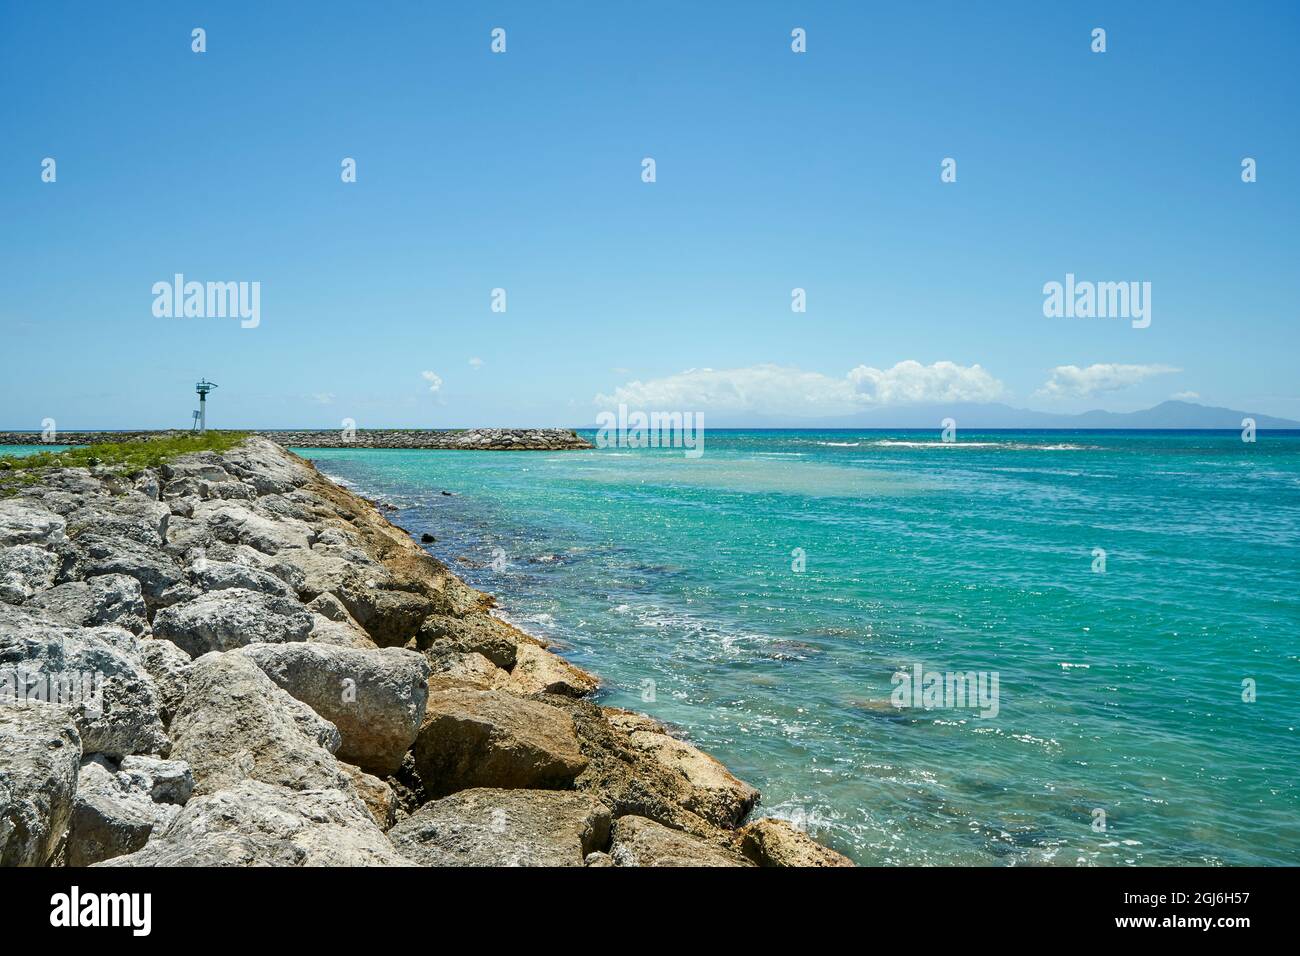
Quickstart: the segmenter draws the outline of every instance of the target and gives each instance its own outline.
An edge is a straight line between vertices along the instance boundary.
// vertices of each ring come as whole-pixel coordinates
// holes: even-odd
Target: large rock
[[[75,725],[63,709],[41,704],[17,706],[0,702],[0,867],[47,865],[55,853],[67,827],[71,815],[81,753],[81,742]]]
[[[365,575],[360,587],[367,588],[389,583],[388,577],[382,566],[370,560],[358,562],[333,554],[312,549],[292,549],[276,554],[275,559],[283,568],[291,568],[296,579],[294,584],[300,596],[309,601],[323,594],[336,594],[343,588],[344,582],[360,574]],[[269,569],[283,577],[283,572]]]
[[[143,849],[100,865],[129,867],[184,866],[403,866],[410,865],[393,847],[365,809],[354,797],[337,790],[299,790],[248,780],[209,795],[194,797],[167,826],[155,833]]]
[[[231,588],[205,593],[190,601],[163,609],[155,616],[153,628],[155,636],[169,639],[195,658],[212,651],[225,651],[253,643],[276,643],[306,640],[314,624],[311,613],[295,600],[239,588]]]
[[[205,523],[215,539],[229,543],[245,544],[265,554],[274,555],[285,550],[309,548],[313,532],[309,526],[291,519],[269,517],[244,504],[224,502],[205,502],[195,508],[195,519]]]
[[[30,601],[28,605],[48,611],[49,615],[71,624],[82,626],[113,625],[123,628],[138,636],[146,632],[149,627],[145,602],[139,582],[135,578],[122,574],[107,574],[80,581],[73,581],[62,584],[43,592]]]
[[[39,546],[30,544],[23,544],[0,548],[0,601],[13,604],[20,604],[39,592],[53,586],[61,563],[58,554]]]
[[[516,663],[509,674],[499,685],[505,689],[524,696],[539,693],[551,693],[574,697],[582,697],[594,693],[599,687],[599,682],[594,676],[536,645],[521,642],[517,647]]]
[[[560,789],[569,787],[588,762],[580,751],[572,719],[561,710],[501,692],[451,688],[430,693],[425,720],[413,747],[415,766],[430,797],[475,787]]]
[[[355,649],[370,650],[376,649],[377,645],[371,640],[368,634],[357,625],[343,621],[332,620],[320,614],[313,614],[313,627],[307,638],[308,642]]]
[[[320,644],[252,644],[240,651],[252,659],[276,684],[337,727],[342,739],[337,757],[383,776],[397,771],[421,728],[428,692],[429,665],[419,653],[395,648],[365,650]]]
[[[140,658],[143,666],[157,687],[160,697],[160,713],[165,726],[169,726],[185,694],[191,660],[191,656],[170,641],[163,639],[142,639],[139,644]]]
[[[461,686],[487,690],[498,689],[508,680],[509,674],[478,653],[466,653],[454,652],[438,654],[428,650],[427,655],[433,670],[438,686]]]
[[[63,517],[28,500],[22,499],[0,499],[0,546],[27,544],[51,544],[65,540],[66,521]]]
[[[603,849],[607,842],[611,820],[609,808],[587,795],[565,791],[469,789],[427,804],[388,832],[397,850],[412,861],[427,866],[582,866],[587,854]]]
[[[111,498],[98,496],[89,500],[76,510],[66,516],[67,523],[66,532],[71,539],[88,530],[100,535],[132,540],[153,548],[160,548],[167,539],[167,530],[171,517],[170,508],[141,494],[132,494]]]
[[[786,821],[773,818],[763,818],[742,828],[738,834],[738,842],[742,853],[760,866],[781,867],[852,867],[856,865],[850,859],[820,844]]]
[[[67,709],[76,723],[86,753],[104,753],[119,758],[128,754],[166,754],[169,744],[160,715],[161,698],[141,659],[139,638],[117,627],[77,627],[50,620],[23,609],[11,608],[0,619],[0,678],[27,699],[38,698]]]
[[[126,758],[119,769],[100,756],[95,756],[84,761],[80,771],[67,846],[67,863],[71,866],[86,866],[143,848],[152,832],[168,824],[188,799],[192,788],[192,779],[188,766],[182,762],[135,757]]]
[[[190,453],[176,457],[160,466],[161,475],[167,481],[190,478],[213,482],[232,480],[231,475],[227,472],[221,454],[205,451]]]
[[[286,494],[307,483],[310,472],[276,443],[260,436],[254,436],[222,455],[222,462],[227,471],[255,487],[259,495]]]
[[[339,588],[334,592],[353,617],[379,646],[402,646],[416,636],[424,619],[435,610],[435,603],[425,596],[402,590],[390,590],[374,586],[357,575],[351,575],[344,580]]]
[[[517,632],[507,624],[486,614],[474,614],[461,618],[443,614],[435,614],[426,618],[420,626],[419,646],[435,653],[453,652],[481,654],[498,667],[507,670],[515,666],[518,642]]]
[[[606,714],[612,726],[623,732],[632,746],[666,769],[672,778],[680,782],[679,804],[718,827],[729,828],[735,826],[748,814],[759,798],[759,792],[730,773],[723,764],[697,748],[668,734],[663,726],[643,715],[607,708]]]
[[[722,867],[753,866],[750,861],[736,853],[680,831],[674,830],[648,819],[635,816],[625,816],[615,820],[612,830],[610,856],[616,866],[656,867]]]
[[[352,792],[348,777],[333,756],[341,741],[336,727],[277,686],[250,658],[239,654],[211,653],[198,658],[190,667],[186,695],[169,728],[173,737],[172,758],[186,761],[193,770],[196,794],[208,794],[235,786],[249,778],[298,790],[334,788]]]
[[[339,761],[340,767],[349,777],[357,794],[381,829],[387,830],[395,824],[400,804],[396,793],[388,783],[381,779],[365,772],[358,767]]]
[[[298,598],[296,591],[274,574],[260,568],[234,562],[219,561],[202,558],[193,563],[188,570],[195,586],[204,591],[211,591],[237,588],[292,599]]]
[[[139,583],[146,601],[151,608],[171,603],[166,596],[168,591],[184,581],[183,571],[165,551],[129,538],[115,537],[89,530],[79,534],[75,541],[75,576],[82,578],[111,574],[123,574],[135,578]]]

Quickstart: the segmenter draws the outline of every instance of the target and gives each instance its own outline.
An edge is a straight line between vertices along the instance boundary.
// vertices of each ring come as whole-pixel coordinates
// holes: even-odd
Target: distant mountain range
[[[956,403],[884,407],[845,417],[809,419],[748,416],[704,415],[709,427],[799,428],[939,428],[943,419],[952,417],[960,429],[1013,429],[1034,428],[1069,429],[1240,429],[1244,418],[1253,418],[1258,429],[1300,429],[1300,422],[1263,414],[1170,400],[1148,409],[1124,413],[1096,410],[1075,414],[1066,414],[1019,409],[1000,403]]]

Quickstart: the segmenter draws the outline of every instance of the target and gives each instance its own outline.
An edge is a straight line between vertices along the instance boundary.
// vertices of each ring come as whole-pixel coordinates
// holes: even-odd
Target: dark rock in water
[[[453,493],[448,491],[443,490],[439,493],[444,496],[453,496]]]
[[[427,533],[422,533],[420,539],[422,543],[434,543],[436,540],[434,536],[426,532]]]

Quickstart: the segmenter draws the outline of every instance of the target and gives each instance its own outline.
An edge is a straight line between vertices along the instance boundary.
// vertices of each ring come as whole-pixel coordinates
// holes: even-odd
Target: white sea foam
[[[882,439],[871,444],[879,447],[932,448],[997,448],[1013,450],[1048,451],[1085,450],[1085,446],[1066,443],[1046,445],[1018,442],[988,442],[966,441],[945,442],[939,441],[911,441]]]

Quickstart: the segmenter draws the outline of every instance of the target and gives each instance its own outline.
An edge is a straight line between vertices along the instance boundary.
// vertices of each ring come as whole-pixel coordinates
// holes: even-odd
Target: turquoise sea
[[[764,793],[759,812],[794,819],[815,835],[864,864],[1300,864],[1300,433],[1264,433],[1251,445],[1233,433],[1035,432],[964,433],[950,446],[934,432],[714,431],[698,460],[668,449],[515,454],[303,449],[326,473],[396,505],[399,525],[438,537],[429,548],[472,583],[497,595],[506,617],[559,643],[569,658],[604,678],[606,703],[646,711],[674,725]],[[973,708],[897,709],[890,703],[892,674],[920,663],[925,671],[999,673],[999,713],[981,718]],[[1097,548],[1105,550],[1105,573],[1093,570]],[[1247,679],[1254,681],[1255,701],[1242,700]]]
[[[429,548],[473,584],[496,595],[507,618],[558,643],[564,654],[606,681],[603,702],[646,711],[674,725],[764,793],[759,813],[787,817],[863,864],[1300,864],[1300,433],[1263,432],[1249,445],[1235,432],[964,432],[949,446],[934,432],[711,431],[699,460],[670,449],[542,453],[297,449],[335,479],[398,506],[395,522],[438,539]],[[926,672],[997,672],[998,715],[981,718],[973,708],[898,709],[891,705],[891,676],[920,664]]]

